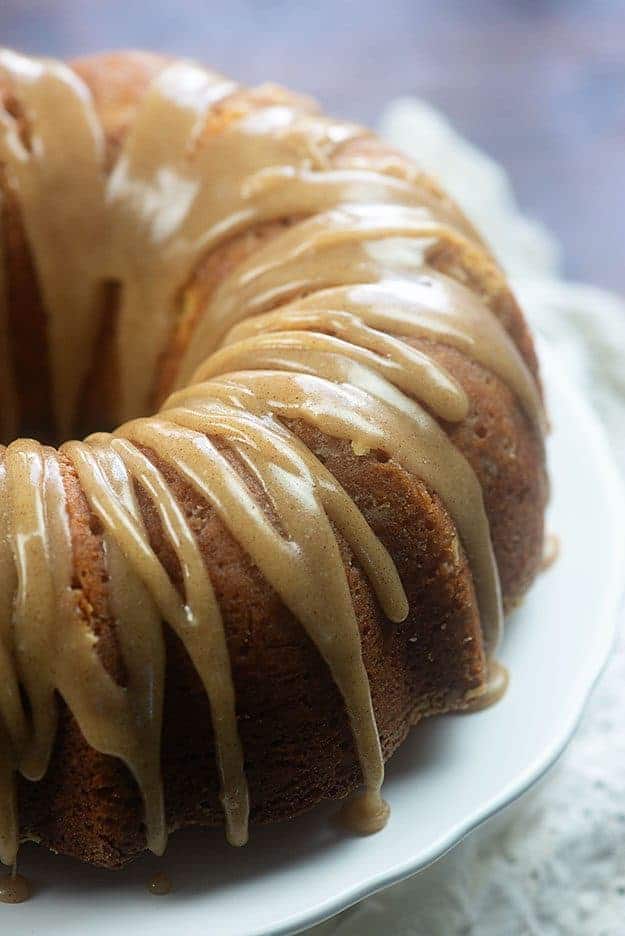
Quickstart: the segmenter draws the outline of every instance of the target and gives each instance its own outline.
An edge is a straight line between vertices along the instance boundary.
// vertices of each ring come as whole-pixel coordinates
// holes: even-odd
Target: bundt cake
[[[500,268],[470,223],[433,181],[362,127],[325,117],[310,100],[270,85],[251,90],[192,63],[139,52],[107,54],[65,63],[2,51],[0,66],[0,859],[12,865],[20,841],[32,840],[99,866],[119,867],[147,848],[161,854],[169,831],[186,826],[224,824],[230,843],[244,844],[249,825],[292,817],[323,800],[359,795],[346,814],[369,831],[384,822],[383,764],[421,717],[468,707],[486,693],[505,611],[519,601],[541,565],[546,487],[541,392],[531,337]]]

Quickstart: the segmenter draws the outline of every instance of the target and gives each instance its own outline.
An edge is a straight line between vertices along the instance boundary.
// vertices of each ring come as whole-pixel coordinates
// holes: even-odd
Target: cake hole
[[[10,323],[12,344],[19,347],[30,346],[30,353],[14,359],[15,372],[20,410],[15,421],[17,438],[35,438],[43,444],[58,447],[68,440],[83,438],[91,433],[112,431],[117,423],[116,415],[119,405],[119,380],[117,338],[122,290],[119,281],[107,280],[102,283],[95,297],[93,314],[99,325],[91,357],[85,376],[79,391],[73,424],[67,433],[60,433],[54,417],[54,397],[45,328],[39,342],[34,334],[27,335],[20,327],[20,316]],[[31,301],[43,311],[43,303],[33,268]],[[19,309],[21,296],[18,286],[13,283],[14,305]],[[0,438],[0,444],[8,445],[13,438]],[[30,396],[31,403],[26,402]]]
[[[95,314],[100,323],[97,339],[94,344],[91,361],[82,388],[75,429],[75,434],[81,437],[96,431],[109,431],[115,427],[114,409],[118,399],[118,364],[116,344],[122,293],[121,282],[114,280],[107,280],[102,283],[97,297]]]

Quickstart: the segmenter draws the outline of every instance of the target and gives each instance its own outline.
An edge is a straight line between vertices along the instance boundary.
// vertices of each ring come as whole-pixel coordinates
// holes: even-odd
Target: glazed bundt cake
[[[144,850],[164,851],[168,832],[184,826],[224,824],[229,842],[245,843],[249,825],[292,817],[321,801],[361,793],[348,812],[370,830],[384,822],[383,765],[419,718],[475,704],[486,693],[505,611],[519,601],[540,567],[547,486],[543,442],[544,419],[536,360],[524,319],[492,255],[453,202],[414,166],[361,127],[327,118],[307,99],[269,85],[250,90],[190,62],[131,52],[91,57],[67,65],[3,51],[0,65],[0,859],[13,864],[20,840],[31,839],[99,866],[119,867]]]

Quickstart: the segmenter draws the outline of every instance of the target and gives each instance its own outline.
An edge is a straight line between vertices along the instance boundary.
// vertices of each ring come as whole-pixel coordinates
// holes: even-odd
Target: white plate
[[[253,936],[292,933],[327,918],[373,892],[417,872],[443,854],[479,824],[520,795],[552,765],[572,735],[587,697],[607,658],[613,638],[625,566],[625,514],[620,485],[605,439],[588,407],[547,354],[543,367],[554,431],[549,443],[553,491],[550,526],[562,540],[560,561],[534,586],[523,607],[510,619],[501,656],[512,672],[510,689],[501,704],[481,714],[434,719],[417,728],[388,766],[385,794],[392,807],[391,821],[381,834],[367,839],[343,837],[326,821],[333,808],[319,808],[306,817],[274,828],[253,829],[250,846],[239,851],[226,846],[220,831],[193,831],[174,835],[164,860],[146,856],[122,873],[101,872],[32,847],[22,849],[21,870],[34,882],[35,898],[21,906],[0,906],[0,932],[19,936],[109,936],[130,932],[134,936],[207,936]],[[145,888],[154,870],[164,868],[173,880],[174,890],[168,897],[152,897]]]

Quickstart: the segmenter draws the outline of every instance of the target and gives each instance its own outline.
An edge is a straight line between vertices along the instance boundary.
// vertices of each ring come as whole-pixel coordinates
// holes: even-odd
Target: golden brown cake
[[[541,394],[532,340],[502,272],[468,221],[433,181],[363,128],[324,116],[311,101],[271,85],[250,90],[190,62],[135,52],[96,56],[66,65],[4,51],[0,60],[0,859],[11,865],[20,840],[32,839],[93,864],[117,868],[146,849],[163,852],[168,832],[184,826],[224,824],[231,843],[244,844],[249,825],[293,817],[323,800],[358,795],[344,814],[367,832],[384,823],[383,764],[422,717],[480,704],[494,675],[503,612],[520,600],[540,567],[546,495]]]

